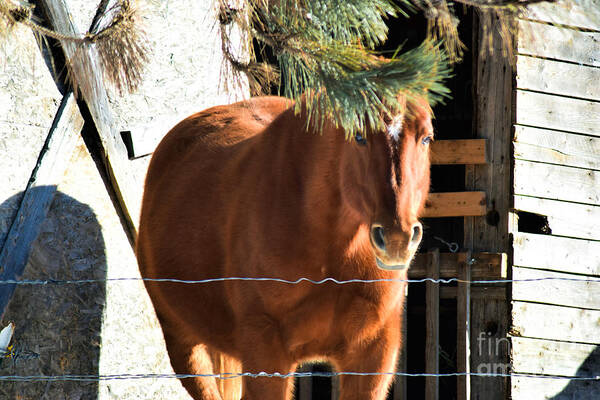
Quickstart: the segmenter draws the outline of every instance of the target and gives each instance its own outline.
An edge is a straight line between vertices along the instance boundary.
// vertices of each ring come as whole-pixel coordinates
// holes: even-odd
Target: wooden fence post
[[[470,296],[471,266],[471,252],[467,250],[466,256],[464,261],[459,263],[459,279],[457,297],[457,372],[462,373],[466,375],[457,377],[457,400],[470,400],[470,340],[470,305],[471,301]]]
[[[137,226],[141,204],[142,185],[143,177],[139,176],[132,170],[125,145],[121,138],[111,113],[111,109],[99,65],[96,48],[92,47],[83,50],[78,48],[74,42],[62,41],[61,46],[67,60],[75,61],[81,64],[80,68],[86,71],[85,78],[77,82],[82,89],[83,96],[101,140],[103,151],[103,162],[112,187],[117,197],[119,207],[128,226],[128,232],[134,241],[137,234]],[[80,31],[73,21],[65,0],[40,0],[40,5],[44,10],[53,29],[62,34],[73,36],[80,36]]]
[[[425,372],[429,374],[439,374],[439,282],[426,281],[426,341]],[[440,275],[440,258],[439,249],[435,249],[429,253],[429,262],[427,266],[427,277],[434,279],[439,279]],[[437,400],[439,397],[439,377],[435,376],[428,376],[425,380],[425,400]]]

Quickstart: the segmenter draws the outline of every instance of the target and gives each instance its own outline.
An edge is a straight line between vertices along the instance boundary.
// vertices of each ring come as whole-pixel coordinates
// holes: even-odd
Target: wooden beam
[[[513,265],[518,266],[551,270],[562,272],[590,275],[600,275],[600,242],[558,237],[546,235],[517,232],[514,235],[514,254]]]
[[[473,253],[470,261],[471,275],[474,280],[497,279],[505,279],[507,276],[507,255],[504,253],[483,253]],[[440,277],[445,279],[458,277],[459,273],[459,269],[458,264],[467,261],[467,252],[461,253],[440,253],[439,257],[440,263]],[[428,266],[431,262],[432,257],[430,253],[421,253],[416,255],[414,260],[408,272],[409,279],[421,279],[428,276]]]
[[[426,333],[425,356],[425,372],[429,374],[439,374],[439,298],[440,284],[428,281],[426,283]],[[439,377],[435,376],[429,376],[425,378],[425,400],[435,400],[439,399]],[[434,249],[430,254],[430,261],[427,266],[427,276],[433,279],[439,279],[440,275],[440,256],[439,249]]]
[[[84,123],[72,93],[67,93],[63,98],[47,138],[36,167],[24,195],[16,217],[10,229],[0,255],[0,280],[14,280],[19,278],[22,274],[28,259],[32,243],[37,237],[41,224],[45,218],[55,193],[67,166],[76,144],[76,139],[82,128]],[[0,285],[0,320],[15,289],[15,285]]]
[[[465,170],[465,189],[485,191],[487,205],[486,216],[465,217],[463,247],[471,250],[475,253],[483,251],[508,254],[510,259],[511,247],[509,229],[511,198],[511,166],[512,154],[511,133],[514,122],[513,110],[514,102],[514,74],[513,59],[505,55],[505,45],[511,38],[506,38],[499,34],[498,22],[493,12],[476,13],[473,28],[474,52],[480,55],[473,57],[474,119],[473,133],[479,138],[487,139],[488,154],[488,163],[480,165],[466,165]],[[508,303],[504,298],[491,297],[471,298],[471,327],[473,344],[479,332],[489,332],[489,325],[497,326],[496,337],[505,337],[507,333]],[[473,397],[489,400],[504,400],[510,397],[506,378],[472,377],[470,387]],[[483,363],[501,364],[505,365],[509,363],[506,353],[490,356],[474,350],[471,354],[471,364],[476,368]]]
[[[588,99],[596,101],[600,101],[600,85],[597,84],[600,80],[600,68],[526,56],[517,56],[517,88],[527,90],[572,97]],[[570,79],[564,79],[567,75]]]
[[[573,307],[594,310],[600,310],[600,282],[597,277],[589,277],[527,268],[513,267],[513,272],[512,297],[514,301],[522,301]],[[535,280],[550,278],[553,280]],[[591,281],[585,281],[588,277]],[[570,279],[582,279],[580,280],[568,280]]]
[[[85,79],[79,83],[82,87],[82,94],[90,112],[104,148],[104,164],[121,209],[128,225],[131,236],[135,239],[141,203],[143,176],[136,176],[129,162],[126,148],[115,125],[103,80],[102,73],[99,67],[97,52],[93,45],[86,51],[80,51],[73,42],[62,41],[61,44],[67,60],[76,59],[83,64],[83,68],[86,72]],[[65,0],[41,0],[40,3],[45,11],[54,30],[60,33],[72,36],[80,36],[80,31],[74,24]]]
[[[557,1],[537,3],[528,5],[526,15],[528,19],[579,28],[600,31],[600,4],[595,0],[587,2],[582,1],[564,0],[557,0]]]
[[[527,55],[573,62],[579,64],[588,65],[596,67],[600,66],[600,32],[587,32],[523,20],[519,20],[518,25],[519,38],[517,52],[522,55]]]
[[[600,344],[600,311],[533,303],[518,302],[513,302],[512,311],[512,322],[511,335],[514,336],[595,344]]]
[[[521,90],[519,89],[516,96],[516,123],[518,124],[548,129],[565,131],[599,137],[600,135],[600,103],[586,100],[565,97]]]
[[[436,165],[465,164],[484,164],[487,162],[486,155],[486,139],[462,139],[460,140],[441,140],[433,142],[430,151],[431,163]]]
[[[507,301],[507,296],[506,287],[502,286],[471,286],[471,300],[477,300],[490,299],[503,301]],[[441,286],[440,289],[440,299],[457,299],[458,288],[450,286]],[[473,322],[474,317],[472,312],[471,319]],[[473,275],[471,279],[475,279]]]
[[[457,377],[457,400],[469,400],[471,397],[470,376],[468,375],[471,371],[470,366],[470,308],[471,304],[470,291],[470,282],[472,278],[470,265],[466,261],[459,263],[459,279],[462,281],[458,283],[457,302],[457,372],[462,373],[466,373],[467,375]],[[471,254],[467,251],[467,260],[471,259]]]
[[[513,337],[512,342],[513,372],[540,374],[566,376],[597,376],[600,369],[600,357],[592,357],[594,352],[598,353],[596,345],[562,342],[538,339]],[[585,368],[580,368],[585,364]]]
[[[598,224],[600,220],[600,206],[588,205],[534,197],[516,195],[514,198],[514,206],[515,210],[541,215],[546,217],[548,222],[548,226],[551,231],[552,235],[600,241],[600,230],[598,230]],[[574,240],[568,243],[575,244]]]
[[[585,400],[595,400],[600,398],[600,386],[594,382],[576,381],[565,379],[548,379],[531,377],[513,376],[511,379],[511,400],[551,399],[564,400],[570,399]]]
[[[470,216],[482,216],[486,214],[486,193],[482,191],[475,191],[471,192],[456,192],[430,193],[428,198],[425,204],[425,208],[422,217],[426,218],[443,217]]]
[[[514,194],[535,197],[574,202],[595,205],[600,205],[600,192],[597,188],[600,181],[600,171],[549,164],[532,162],[519,160],[515,160],[514,165]]]
[[[515,126],[514,142],[515,158],[520,160],[541,162],[558,164],[575,167],[600,170],[600,137],[596,137],[552,130],[529,127],[519,125]]]

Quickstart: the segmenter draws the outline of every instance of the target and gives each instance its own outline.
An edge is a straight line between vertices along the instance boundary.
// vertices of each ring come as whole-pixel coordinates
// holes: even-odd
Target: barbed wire
[[[117,380],[162,379],[216,378],[221,379],[233,379],[246,377],[255,378],[291,378],[324,377],[329,378],[341,376],[378,376],[382,375],[404,377],[456,377],[467,376],[501,378],[507,378],[520,377],[546,379],[561,380],[600,381],[600,376],[575,376],[547,375],[520,373],[499,373],[465,372],[439,373],[415,373],[393,372],[316,372],[312,372],[270,373],[265,372],[253,373],[247,372],[211,374],[118,374],[96,375],[32,375],[28,376],[14,375],[8,375],[0,376],[0,381],[11,381],[15,382],[30,381],[44,382],[59,381],[71,381],[90,382]]]
[[[304,282],[319,285],[330,283],[339,285],[361,283],[376,283],[393,282],[420,283],[429,282],[441,284],[459,283],[480,284],[498,284],[520,282],[563,281],[568,281],[588,283],[600,283],[600,278],[586,277],[579,278],[575,277],[544,277],[534,278],[512,279],[478,280],[464,280],[457,278],[444,278],[396,279],[392,278],[374,279],[357,279],[339,280],[335,278],[325,278],[318,280],[303,277],[295,280],[267,277],[230,277],[212,278],[197,280],[189,280],[170,278],[121,277],[119,278],[89,279],[61,280],[57,279],[29,280],[18,280],[12,279],[0,280],[0,285],[50,285],[79,284],[136,281],[177,283],[186,284],[203,284],[219,282],[238,281],[273,282],[287,284],[299,284]]]

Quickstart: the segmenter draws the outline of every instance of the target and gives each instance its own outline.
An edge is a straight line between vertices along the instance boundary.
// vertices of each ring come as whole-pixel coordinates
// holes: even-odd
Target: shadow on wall
[[[101,338],[101,326],[105,300],[105,283],[31,285],[17,286],[0,326],[6,326],[11,320],[16,325],[12,343],[16,347],[17,359],[4,359],[0,368],[0,375],[60,375],[71,374],[98,375]],[[31,252],[22,279],[54,279],[58,280],[83,279],[106,279],[106,258],[104,241],[97,218],[90,207],[60,192],[56,192],[46,218],[41,224],[39,233],[31,248]],[[0,399],[92,399],[98,397],[98,382],[31,382],[3,382],[0,386]]]
[[[600,399],[600,383],[596,380],[571,380],[567,386],[559,393],[551,398],[549,400],[575,400]],[[596,348],[590,353],[586,359],[577,370],[576,376],[581,377],[595,377],[600,376],[600,346],[596,346]]]

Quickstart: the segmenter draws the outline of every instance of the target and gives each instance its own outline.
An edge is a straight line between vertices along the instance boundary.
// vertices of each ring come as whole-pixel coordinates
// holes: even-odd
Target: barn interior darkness
[[[435,117],[434,124],[436,140],[475,138],[473,112],[473,58],[470,50],[475,47],[473,41],[474,14],[471,8],[456,10],[460,18],[459,37],[467,48],[460,63],[453,65],[453,75],[446,83],[452,96],[434,108]],[[409,285],[407,308],[407,337],[404,347],[407,351],[406,373],[423,373],[425,369],[425,283],[414,283]],[[416,47],[425,40],[427,29],[427,21],[422,13],[407,18],[402,16],[388,20],[389,36],[387,43],[378,50],[390,57],[401,44],[404,51]],[[462,250],[464,231],[464,217],[426,219],[422,221],[425,227],[423,240],[420,250],[423,253],[438,247],[441,252],[448,252],[449,248],[439,238],[449,243],[456,243]],[[456,372],[456,299],[440,295],[440,373]],[[432,166],[431,185],[431,192],[456,192],[465,190],[465,165]],[[330,400],[332,391],[331,379],[322,377],[314,377],[310,386],[312,400]],[[418,377],[411,377],[406,379],[406,398],[425,398],[425,379]],[[440,399],[456,399],[456,377],[440,378]],[[304,366],[304,371],[327,372],[331,371],[328,365],[321,364],[308,367]],[[391,391],[387,400],[401,399],[405,397]],[[297,380],[295,394],[297,399],[303,386]],[[267,60],[274,63],[276,58],[266,48]],[[281,93],[273,86],[270,91],[273,94]],[[257,42],[254,50],[259,50]]]

